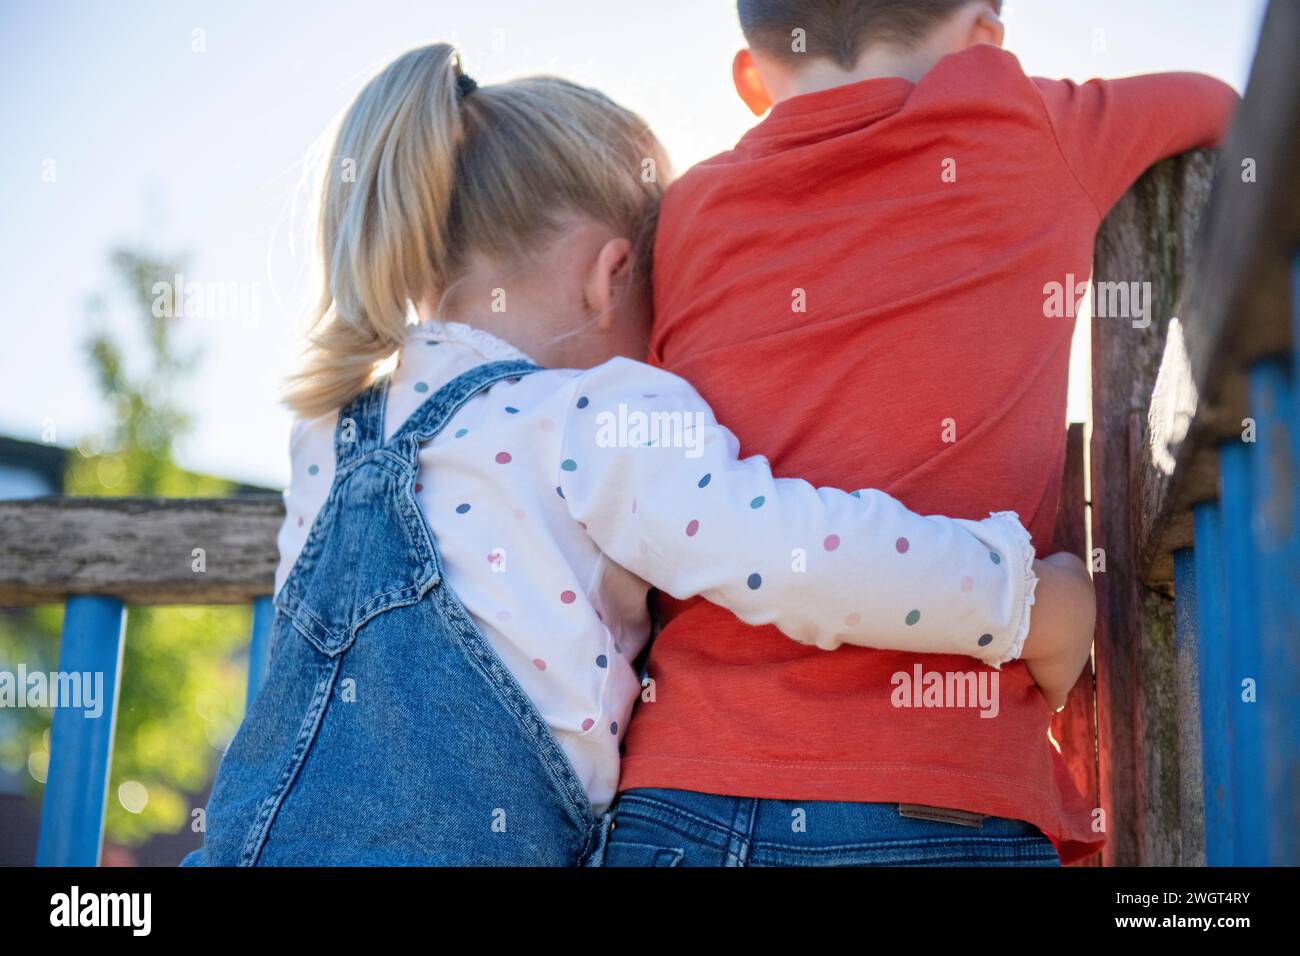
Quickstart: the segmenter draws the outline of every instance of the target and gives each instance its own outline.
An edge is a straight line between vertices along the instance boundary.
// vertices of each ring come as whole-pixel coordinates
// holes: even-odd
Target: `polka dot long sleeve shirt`
[[[741,458],[737,441],[688,383],[669,372],[617,358],[588,371],[547,370],[497,384],[466,404],[422,450],[416,494],[442,555],[446,579],[552,729],[599,813],[611,803],[618,781],[620,739],[642,686],[632,664],[649,637],[646,596],[651,585],[680,598],[701,594],[751,624],[775,624],[793,640],[831,650],[841,644],[970,655],[996,665],[1018,656],[1028,629],[1035,582],[1030,540],[1014,514],[998,514],[980,522],[916,515],[881,491],[820,489],[798,479],[775,478],[762,457]],[[527,358],[502,340],[462,325],[416,326],[392,376],[386,419],[390,436],[417,407],[453,377],[489,360]],[[334,415],[295,424],[276,588],[285,580],[334,481]]]

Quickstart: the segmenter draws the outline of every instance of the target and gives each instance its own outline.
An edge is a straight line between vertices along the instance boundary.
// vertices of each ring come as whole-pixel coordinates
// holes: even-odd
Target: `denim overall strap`
[[[340,411],[335,432],[335,445],[337,468],[342,471],[353,462],[380,448],[384,442],[385,411],[390,377],[385,375],[364,391]]]
[[[389,447],[398,448],[404,443],[418,445],[434,437],[467,401],[497,382],[540,370],[536,364],[522,360],[507,360],[488,363],[469,370],[442,387],[410,415],[388,443]]]
[[[441,618],[458,634],[461,645],[491,683],[503,703],[515,714],[558,787],[566,794],[565,804],[569,809],[579,808],[587,818],[576,822],[589,827],[580,860],[586,866],[599,857],[605,833],[603,822],[590,818],[586,792],[543,717],[471,619],[458,599],[445,587],[432,596]],[[414,474],[417,469],[421,446],[438,434],[465,403],[499,382],[521,377],[541,369],[536,364],[522,360],[506,360],[489,363],[467,371],[443,386],[412,413],[384,447],[382,454],[400,456]],[[441,579],[441,558],[435,541],[430,537],[428,546]],[[421,519],[414,531],[427,533],[425,522]]]

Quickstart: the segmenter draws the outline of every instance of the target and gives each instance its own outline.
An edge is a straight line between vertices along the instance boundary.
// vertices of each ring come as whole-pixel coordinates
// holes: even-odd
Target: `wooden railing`
[[[1094,661],[1051,726],[1076,785],[1096,807],[1108,840],[1103,861],[1110,865],[1300,864],[1300,389],[1296,384],[1300,291],[1300,3],[1270,6],[1248,94],[1222,154],[1192,153],[1151,169],[1108,217],[1097,240],[1095,282],[1151,283],[1151,324],[1113,318],[1093,321],[1093,436],[1071,428],[1056,544],[1093,558],[1099,610]],[[70,708],[55,711],[38,855],[42,864],[95,864],[100,854],[126,604],[253,603],[249,700],[265,672],[280,499],[248,498],[215,501],[70,499],[0,502],[0,607],[66,601],[59,670],[104,673],[110,700],[98,720]]]
[[[38,865],[97,866],[100,857],[128,605],[253,603],[247,698],[250,702],[262,683],[269,654],[268,642],[274,613],[270,597],[278,557],[276,539],[284,508],[278,495],[214,500],[71,498],[0,501],[0,525],[5,535],[0,550],[0,606],[22,606],[66,601],[58,669],[61,674],[103,674],[104,705],[97,715],[73,707],[55,709],[37,852]]]
[[[1295,386],[1300,294],[1300,5],[1289,0],[1270,5],[1247,94],[1218,162],[1204,153],[1182,157],[1151,171],[1112,212],[1098,238],[1095,281],[1152,282],[1155,303],[1149,328],[1109,319],[1094,322],[1091,476],[1092,547],[1104,553],[1106,571],[1097,574],[1099,617],[1095,657],[1101,799],[1109,835],[1106,862],[1116,864],[1300,864],[1300,480],[1300,403]]]

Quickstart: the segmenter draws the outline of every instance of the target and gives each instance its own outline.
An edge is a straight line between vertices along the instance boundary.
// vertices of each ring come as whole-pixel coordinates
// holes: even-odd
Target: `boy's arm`
[[[774,624],[794,640],[831,650],[843,643],[889,649],[969,655],[997,666],[1018,656],[1027,633],[1036,582],[1030,538],[1013,514],[977,522],[915,515],[883,492],[818,489],[801,480],[774,478],[765,458],[738,459],[738,440],[715,421],[707,405],[689,384],[672,374],[626,360],[614,360],[576,378],[556,465],[557,491],[594,542],[617,563],[679,599],[700,594],[753,625]]]
[[[1145,170],[1159,161],[1191,149],[1212,147],[1221,143],[1240,98],[1230,86],[1214,78],[1196,73],[1165,73],[1110,80],[1093,80],[1083,84],[1034,78],[1034,84],[1045,107],[1056,141],[1067,164],[1103,218]]]

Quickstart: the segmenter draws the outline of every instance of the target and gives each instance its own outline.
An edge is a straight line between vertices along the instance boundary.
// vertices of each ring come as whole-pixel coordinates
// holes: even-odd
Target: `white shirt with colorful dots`
[[[739,444],[687,382],[669,372],[617,358],[588,371],[546,370],[497,384],[466,403],[421,452],[417,496],[442,555],[445,578],[555,733],[599,815],[617,792],[620,739],[642,686],[632,663],[648,640],[647,593],[652,585],[680,599],[700,594],[754,625],[773,624],[794,640],[830,650],[844,643],[889,649],[971,655],[994,667],[1020,656],[1034,598],[1033,548],[1016,515],[1004,512],[979,522],[916,515],[882,492],[818,489],[799,479],[775,479],[764,457],[738,458]],[[389,438],[418,406],[454,377],[488,361],[528,358],[498,338],[466,325],[416,325],[393,374],[385,420]],[[281,531],[277,592],[295,561],[333,482],[335,415],[295,423],[291,444],[292,482],[285,494],[287,517]]]

